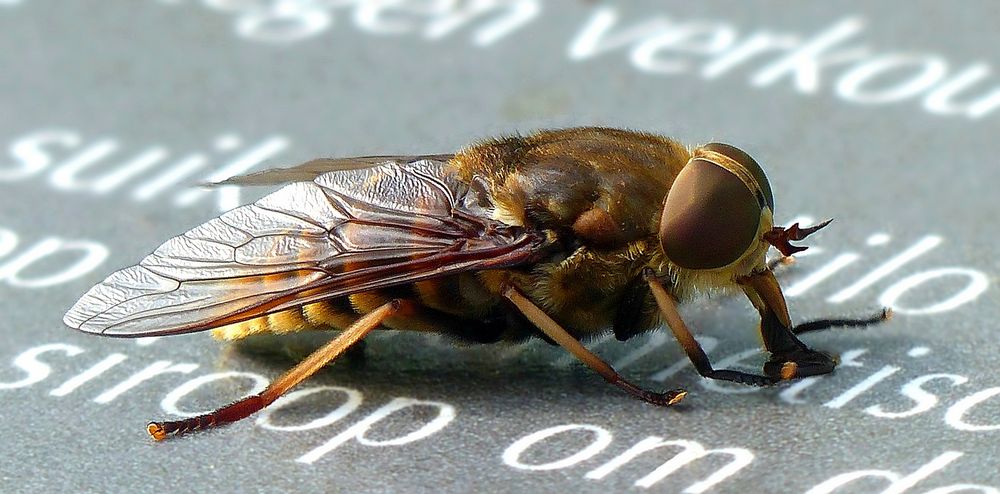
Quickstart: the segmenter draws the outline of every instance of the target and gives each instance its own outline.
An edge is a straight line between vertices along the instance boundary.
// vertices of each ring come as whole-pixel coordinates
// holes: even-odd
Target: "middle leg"
[[[574,355],[586,365],[599,374],[608,382],[624,390],[639,399],[660,406],[668,406],[676,404],[686,396],[687,390],[677,389],[661,393],[646,390],[628,381],[622,376],[610,365],[586,348],[555,321],[513,286],[507,285],[503,291],[503,296],[513,303],[521,313],[547,336]]]
[[[676,309],[676,304],[671,296],[655,277],[653,273],[647,270],[644,276],[667,324],[686,353],[699,374],[708,378],[728,381],[757,386],[772,386],[781,380],[779,376],[753,374],[740,371],[724,369],[719,370],[714,369],[707,355],[693,336]]]

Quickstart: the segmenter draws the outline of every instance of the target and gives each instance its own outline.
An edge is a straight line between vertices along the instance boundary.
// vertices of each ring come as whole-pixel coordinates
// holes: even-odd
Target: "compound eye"
[[[752,174],[758,185],[764,194],[766,203],[772,212],[774,211],[774,201],[769,182],[761,166],[751,157],[746,153],[738,148],[724,143],[710,143],[702,148],[724,155],[735,161]]]
[[[747,185],[733,173],[710,161],[701,158],[691,160],[679,173],[668,192],[661,218],[659,236],[662,248],[670,261],[681,267],[689,269],[713,269],[723,267],[737,260],[754,246],[761,216],[761,209],[755,196]]]

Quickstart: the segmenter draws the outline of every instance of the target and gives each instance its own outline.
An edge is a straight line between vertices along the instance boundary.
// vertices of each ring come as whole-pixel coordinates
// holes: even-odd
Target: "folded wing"
[[[133,337],[173,334],[205,330],[329,298],[476,269],[507,267],[526,262],[545,247],[543,234],[491,220],[491,199],[485,186],[463,183],[450,174],[444,161],[425,159],[413,162],[396,161],[319,175],[314,181],[292,183],[250,205],[239,207],[164,243],[138,264],[116,272],[86,293],[66,314],[63,321],[74,329],[111,336]]]
[[[366,156],[342,158],[318,158],[289,168],[274,168],[231,177],[217,183],[206,185],[228,185],[251,186],[271,185],[312,180],[321,175],[333,171],[342,171],[368,168],[388,162],[395,162],[401,164],[410,164],[421,161],[427,161],[446,162],[454,156],[453,154],[436,154],[430,155],[396,156]]]

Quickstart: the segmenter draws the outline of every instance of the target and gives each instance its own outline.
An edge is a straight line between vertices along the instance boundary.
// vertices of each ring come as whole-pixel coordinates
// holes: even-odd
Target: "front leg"
[[[810,349],[794,335],[791,329],[783,325],[772,310],[762,314],[761,325],[761,333],[765,346],[771,353],[771,358],[763,366],[764,373],[769,376],[785,380],[794,378],[825,374],[832,372],[838,363],[837,359],[826,353]]]
[[[745,293],[761,315],[760,330],[765,349],[771,353],[771,359],[763,366],[764,373],[773,378],[785,380],[795,378],[831,373],[838,363],[834,357],[823,352],[812,350],[795,336],[783,294],[773,274],[769,269],[737,280],[743,285]]]
[[[795,336],[803,333],[824,330],[836,327],[862,327],[887,321],[892,317],[892,311],[887,308],[874,315],[864,318],[826,319],[817,320],[786,327],[772,311],[762,313],[761,332],[765,345],[772,353],[772,358],[763,366],[766,375],[787,379],[825,374],[833,371],[839,361],[835,356],[810,349]]]

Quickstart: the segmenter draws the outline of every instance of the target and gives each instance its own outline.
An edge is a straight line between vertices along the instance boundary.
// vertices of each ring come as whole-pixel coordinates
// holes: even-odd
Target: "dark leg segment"
[[[764,364],[763,369],[765,374],[774,378],[784,380],[801,377],[824,374],[832,372],[837,364],[836,360],[828,354],[810,349],[793,334],[778,318],[773,311],[769,310],[762,314],[761,325],[761,333],[765,346],[772,354],[770,360]]]
[[[744,290],[751,302],[758,310],[761,316],[760,331],[765,348],[773,355],[764,366],[764,373],[775,379],[786,380],[794,378],[830,373],[837,365],[836,360],[830,355],[810,349],[794,335],[785,300],[779,284],[770,270],[763,270],[737,280],[744,286]]]
[[[731,370],[716,370],[712,368],[711,362],[678,313],[675,302],[651,272],[647,271],[644,275],[658,305],[667,324],[700,375],[709,378],[757,386],[768,386],[776,384],[780,379],[772,376],[766,376]]]
[[[837,360],[828,354],[809,349],[793,335],[829,329],[835,327],[862,327],[885,321],[891,318],[892,313],[890,309],[886,308],[878,314],[865,319],[826,319],[811,321],[794,326],[790,329],[783,327],[776,317],[763,317],[761,330],[765,343],[776,348],[772,353],[772,357],[764,366],[764,371],[767,375],[776,376],[786,379],[831,373],[837,365]]]
[[[838,361],[831,355],[810,349],[794,335],[840,327],[862,327],[888,320],[891,316],[891,309],[884,309],[880,313],[864,319],[827,319],[811,321],[797,325],[789,329],[780,322],[773,312],[769,311],[762,316],[761,332],[766,348],[772,352],[772,358],[763,366],[766,375],[787,379],[825,374],[833,371]]]
[[[248,397],[204,415],[177,421],[159,422],[148,423],[147,431],[156,440],[162,440],[171,434],[179,434],[241,420],[269,405],[296,385],[310,376],[350,348],[381,324],[383,320],[399,311],[402,302],[394,300],[363,316],[325,345],[318,349],[297,365],[275,380],[263,392]]]
[[[598,373],[608,382],[626,391],[632,395],[644,401],[661,406],[667,406],[675,404],[680,401],[686,396],[687,392],[681,388],[661,393],[645,390],[626,380],[616,370],[585,347],[550,317],[514,287],[509,286],[504,289],[503,296],[509,300],[535,325],[546,335],[579,359],[586,365]]]
[[[792,332],[796,334],[825,330],[837,327],[851,328],[852,327],[864,327],[887,321],[892,318],[892,311],[888,308],[884,308],[881,312],[866,318],[848,319],[823,319],[810,321],[796,325],[792,328]]]

